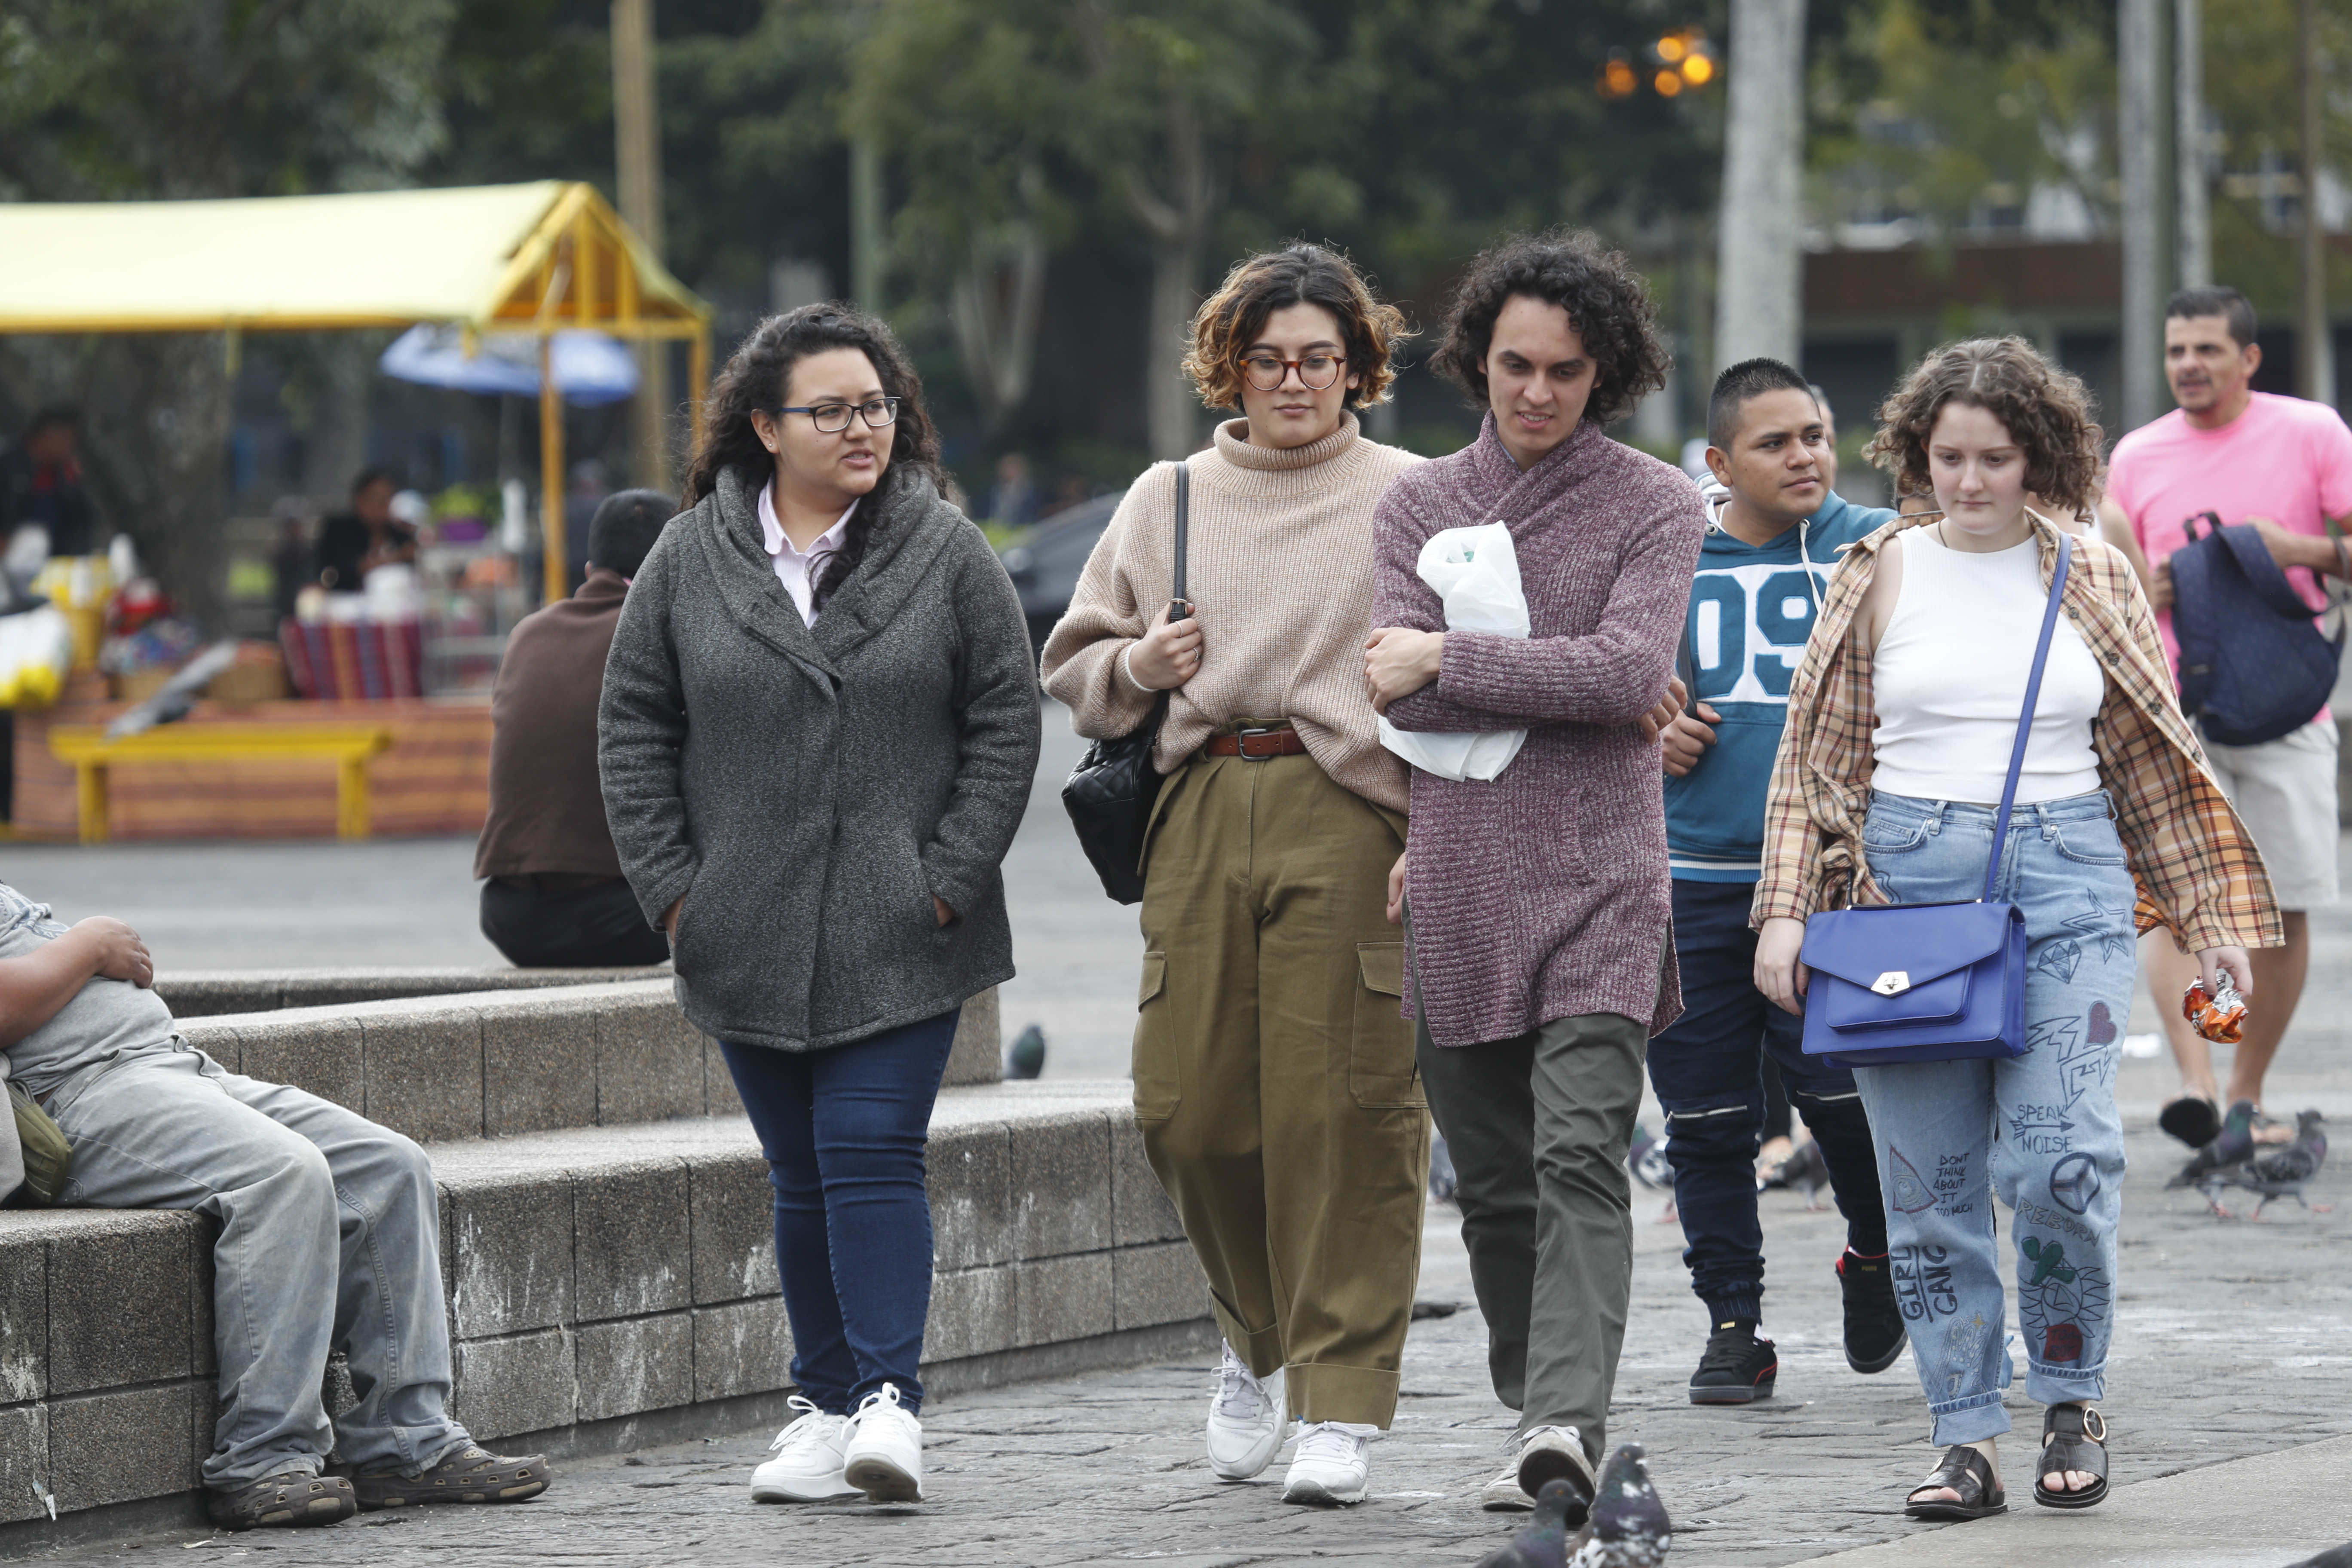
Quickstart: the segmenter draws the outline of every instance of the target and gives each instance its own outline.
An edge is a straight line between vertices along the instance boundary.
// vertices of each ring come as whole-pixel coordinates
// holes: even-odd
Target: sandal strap
[[[2046,1448],[2054,1439],[2076,1442],[2087,1442],[2104,1447],[2108,1434],[2103,1415],[2095,1407],[2075,1405],[2052,1405],[2046,1410],[2043,1429],[2043,1444]]]
[[[1965,1445],[1957,1445],[1947,1450],[1935,1472],[1912,1489],[1912,1496],[1929,1489],[1948,1489],[1958,1494],[1963,1507],[1981,1502],[1991,1495],[1995,1483],[1992,1469],[1981,1453]]]

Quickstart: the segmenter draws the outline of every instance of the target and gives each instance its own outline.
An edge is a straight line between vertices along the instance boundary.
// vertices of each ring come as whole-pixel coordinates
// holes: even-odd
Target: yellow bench
[[[331,760],[337,764],[337,829],[339,839],[362,839],[370,836],[368,759],[393,744],[393,731],[382,726],[291,723],[280,725],[164,725],[120,740],[110,740],[99,726],[58,726],[47,735],[52,754],[76,769],[79,838],[82,843],[104,842],[109,837],[109,768],[118,763]]]

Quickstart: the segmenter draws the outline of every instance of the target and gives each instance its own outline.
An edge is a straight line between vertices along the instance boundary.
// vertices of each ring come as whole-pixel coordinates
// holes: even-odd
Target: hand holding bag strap
[[[1980,902],[1992,900],[2006,840],[2006,834],[2038,704],[2038,695],[2062,603],[2063,590],[2069,575],[2073,538],[2062,531],[2053,574],[1999,810],[1992,854]]]

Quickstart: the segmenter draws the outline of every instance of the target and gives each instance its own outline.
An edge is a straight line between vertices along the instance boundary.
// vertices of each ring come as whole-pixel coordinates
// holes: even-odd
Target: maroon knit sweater
[[[1528,729],[1521,752],[1494,782],[1454,782],[1413,769],[1407,889],[1421,1005],[1436,1044],[1452,1047],[1510,1038],[1563,1016],[1615,1012],[1663,1030],[1683,1009],[1671,952],[1671,904],[1659,748],[1635,724],[1666,690],[1706,523],[1698,491],[1677,469],[1610,438],[1591,419],[1522,474],[1500,443],[1491,416],[1469,448],[1400,474],[1375,511],[1376,626],[1444,630],[1442,601],[1414,573],[1422,544],[1437,531],[1503,521],[1510,527],[1532,625],[1528,639],[1448,632],[1438,680],[1389,710],[1398,728],[1428,732]]]

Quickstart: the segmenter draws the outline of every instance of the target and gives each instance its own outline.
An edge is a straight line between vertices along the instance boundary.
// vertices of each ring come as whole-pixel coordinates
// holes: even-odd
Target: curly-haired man
[[[1640,1098],[1646,1040],[1679,1014],[1657,731],[1673,718],[1672,666],[1706,522],[1698,493],[1678,470],[1607,437],[1602,428],[1663,384],[1667,364],[1643,282],[1588,234],[1515,237],[1480,257],[1456,290],[1437,364],[1487,409],[1478,438],[1464,451],[1400,474],[1374,516],[1378,591],[1366,672],[1375,707],[1404,731],[1526,731],[1517,756],[1489,783],[1412,771],[1409,853],[1391,878],[1391,919],[1409,899],[1418,1058],[1433,1112],[1453,1155],[1475,1291],[1490,1329],[1490,1369],[1498,1397],[1522,1413],[1513,1463],[1484,1490],[1488,1508],[1526,1508],[1545,1480],[1564,1478],[1590,1500],[1629,1305],[1632,1230],[1625,1159]],[[1531,626],[1525,638],[1447,629],[1443,604],[1417,570],[1433,535],[1498,521],[1508,526]]]

